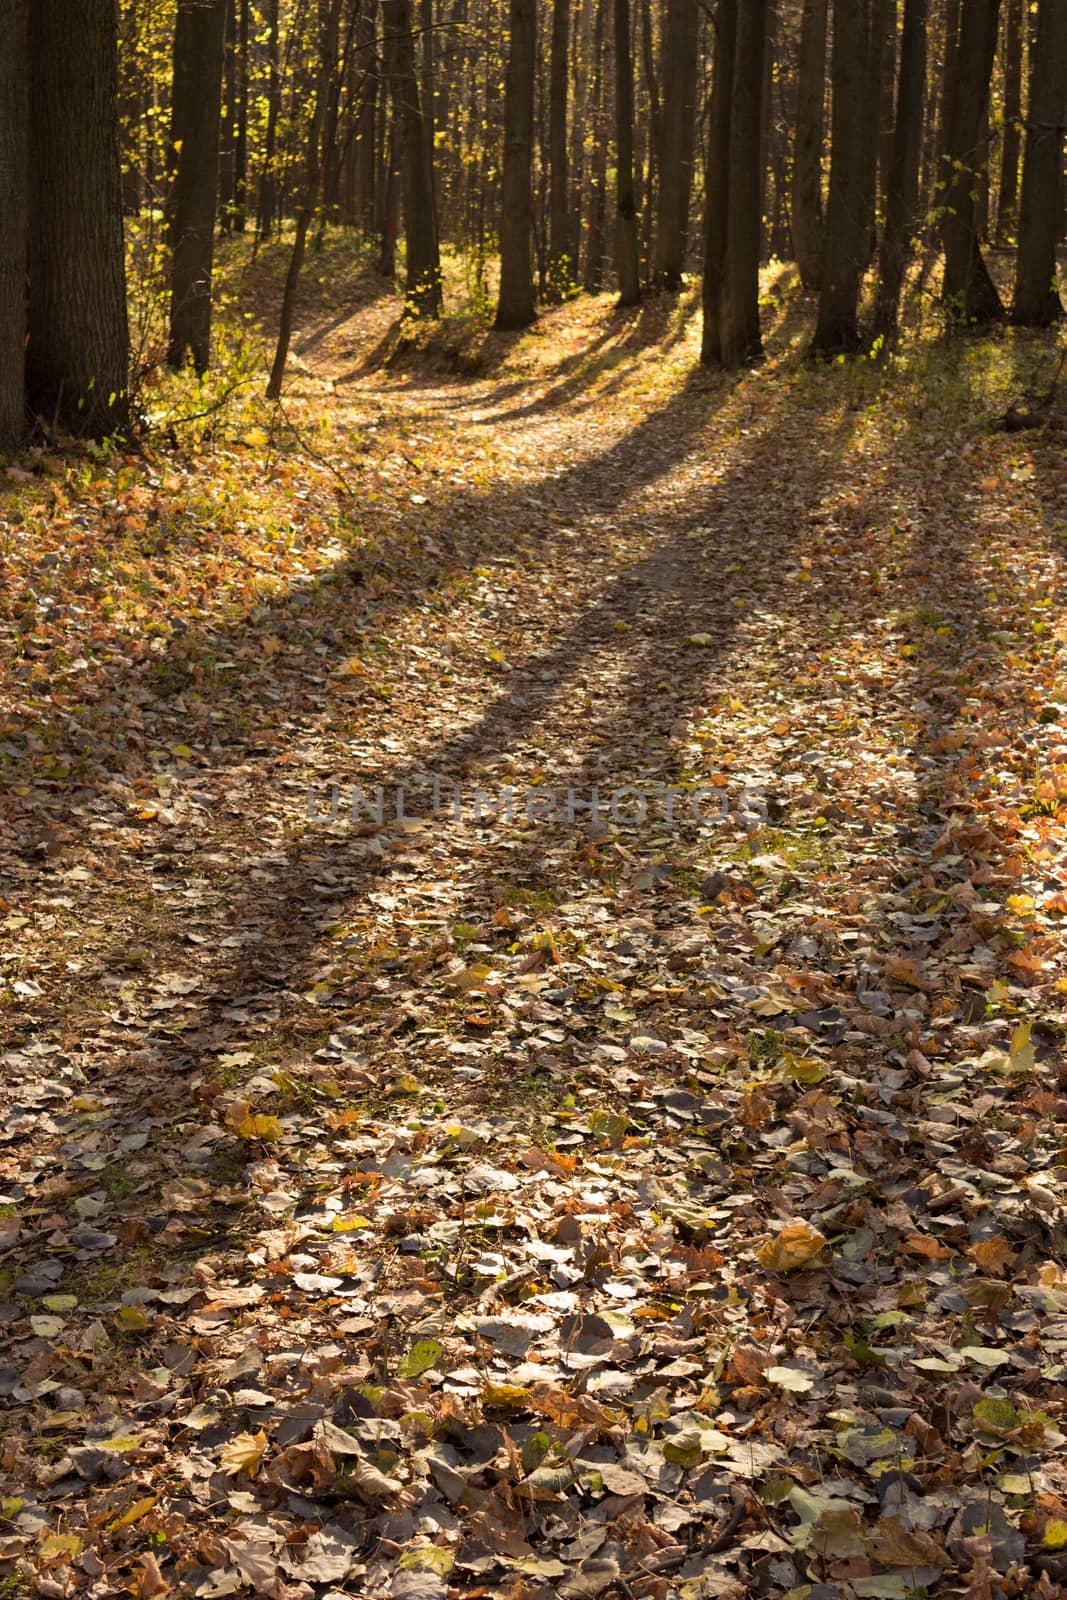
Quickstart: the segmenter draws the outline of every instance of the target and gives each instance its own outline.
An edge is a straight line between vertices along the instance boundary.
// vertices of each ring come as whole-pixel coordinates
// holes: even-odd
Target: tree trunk
[[[1063,223],[1063,159],[1064,125],[1067,114],[1067,0],[1039,0],[1036,39],[1030,74],[1030,90],[1020,206],[1017,273],[1011,320],[1018,325],[1045,327],[1064,315],[1056,284],[1056,249]]]
[[[240,0],[237,54],[237,99],[234,150],[233,225],[235,232],[243,233],[246,227],[248,203],[248,135],[250,0]]]
[[[691,175],[698,12],[696,0],[666,0],[663,24],[663,84],[654,270],[654,282],[673,293],[682,287],[688,222],[688,203]]]
[[[29,120],[28,0],[0,0],[0,33],[5,43],[0,55],[0,448],[14,445],[24,433],[26,415],[25,388],[26,292],[28,205]]]
[[[919,171],[923,128],[926,73],[928,0],[904,0],[893,146],[886,187],[885,220],[879,258],[879,282],[875,325],[879,334],[891,341],[897,332],[900,297],[917,216]]]
[[[237,14],[238,0],[227,0],[225,34],[222,103],[220,122],[220,142],[218,164],[218,191],[219,227],[225,234],[232,232],[235,173],[235,150],[237,115]]]
[[[729,172],[731,111],[739,0],[720,0],[717,12],[705,187],[703,307],[701,362],[722,362],[720,307],[728,227]]]
[[[441,273],[432,177],[432,155],[428,148],[416,67],[411,0],[387,0],[384,11],[389,73],[395,109],[395,123],[398,134],[406,248],[406,295],[409,309],[419,316],[439,316],[441,308]]]
[[[761,98],[760,165],[761,263],[770,258],[770,215],[772,208],[770,189],[773,167],[775,120],[774,93],[775,66],[778,44],[779,10],[778,0],[768,0],[763,63],[763,78]]]
[[[870,10],[868,0],[834,0],[831,73],[832,85],[832,135],[823,268],[816,331],[810,353],[825,357],[855,351],[859,347],[858,308],[859,291],[867,257],[867,176],[870,153],[862,144],[868,124],[866,70],[870,48]]]
[[[122,429],[127,422],[129,349],[117,121],[116,14],[112,0],[83,0],[75,7],[62,0],[34,0],[30,10],[30,171],[28,249],[29,292],[26,379],[30,407],[46,420],[79,434],[98,435]]]
[[[641,10],[642,57],[648,100],[648,173],[646,187],[644,226],[642,230],[644,255],[651,278],[654,249],[653,224],[658,205],[659,177],[658,164],[662,141],[662,127],[652,25],[652,0],[637,0]]]
[[[268,72],[267,103],[267,121],[264,143],[264,157],[259,186],[257,212],[257,233],[260,238],[269,238],[274,225],[277,207],[277,182],[275,170],[277,131],[281,102],[279,32],[279,0],[267,0],[268,34],[267,52]]]
[[[634,85],[630,30],[630,0],[614,0],[617,177],[615,254],[620,306],[631,306],[640,300],[640,283],[633,169],[634,121]]]
[[[549,86],[549,123],[548,146],[549,180],[549,287],[554,297],[563,296],[576,277],[576,264],[572,258],[572,232],[568,183],[568,131],[570,0],[553,0]]]
[[[535,320],[534,295],[531,262],[533,126],[536,59],[536,0],[509,0],[510,35],[505,85],[500,241],[500,286],[495,325],[498,330],[526,327]]]
[[[863,261],[864,269],[869,265],[875,247],[878,173],[882,93],[883,43],[887,25],[887,16],[892,0],[868,0],[867,51],[863,96],[863,125],[860,140],[863,157],[863,200],[865,245]]]
[[[1021,133],[1023,42],[1023,0],[1008,0],[1004,26],[1003,80],[1003,130],[995,234],[997,244],[1006,245],[1015,235]]]
[[[308,234],[322,178],[322,141],[330,84],[337,61],[340,17],[343,0],[319,0],[319,60],[311,122],[306,145],[303,188],[297,213],[295,237],[284,286],[277,345],[266,392],[267,399],[280,400],[295,311],[296,292],[305,254]]]
[[[943,204],[942,231],[945,261],[942,297],[951,314],[969,325],[986,324],[1001,319],[1004,310],[979,248],[975,202],[976,170],[981,154],[992,68],[996,48],[999,0],[963,0],[951,95],[946,156],[947,181]]]
[[[376,0],[365,0],[361,9],[358,35],[358,65],[360,84],[353,172],[355,219],[364,235],[369,237],[373,233],[375,214],[375,138],[379,67],[376,44]]]
[[[887,0],[882,19],[882,32],[879,38],[880,61],[879,70],[879,100],[877,164],[878,170],[878,207],[884,227],[895,132],[895,92],[896,86],[899,13],[898,0]]]
[[[792,174],[791,214],[794,250],[803,287],[810,292],[820,287],[823,247],[822,164],[828,5],[828,0],[804,0],[797,72],[797,101]]]
[[[377,270],[380,275],[390,280],[394,279],[396,271],[396,247],[398,232],[400,190],[397,153],[398,133],[396,116],[389,118],[386,110],[382,115],[379,143],[383,153],[377,192],[379,247]]]
[[[763,67],[767,19],[767,0],[740,0],[732,87],[726,241],[720,303],[720,335],[723,366],[732,369],[755,362],[762,356],[759,316],[759,266],[761,239],[761,148]]]
[[[172,368],[181,368],[189,356],[199,374],[209,365],[214,231],[217,197],[222,76],[225,47],[227,0],[179,0],[175,34],[173,122],[175,144],[180,148],[173,197],[171,232],[172,249],[170,326],[167,361]]]
[[[583,284],[587,292],[596,293],[602,288],[604,268],[607,170],[606,149],[606,74],[604,68],[605,42],[605,11],[607,0],[597,0],[593,41],[593,113],[592,117],[593,145],[590,173],[589,211]]]

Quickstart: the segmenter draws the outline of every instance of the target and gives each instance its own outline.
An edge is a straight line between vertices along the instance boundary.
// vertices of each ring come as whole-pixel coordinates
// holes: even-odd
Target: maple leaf
[[[220,1458],[221,1469],[229,1476],[236,1476],[243,1472],[254,1479],[269,1445],[266,1432],[261,1428],[255,1435],[246,1432],[240,1434],[223,1446]]]

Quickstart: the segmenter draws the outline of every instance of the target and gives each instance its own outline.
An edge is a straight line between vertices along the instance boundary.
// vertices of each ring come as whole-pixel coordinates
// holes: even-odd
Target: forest
[[[1067,0],[0,0],[0,1600],[255,1596],[295,1600],[1067,1600]]]

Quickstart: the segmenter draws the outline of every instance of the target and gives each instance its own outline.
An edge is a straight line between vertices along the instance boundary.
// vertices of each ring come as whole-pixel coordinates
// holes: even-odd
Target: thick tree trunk
[[[174,86],[173,117],[174,141],[179,151],[172,206],[171,234],[172,250],[170,326],[167,359],[169,366],[180,369],[190,356],[198,374],[209,366],[214,231],[217,197],[222,76],[225,47],[227,0],[179,0],[174,45]]]
[[[526,327],[535,320],[534,293],[531,260],[533,127],[536,62],[536,0],[509,0],[510,36],[505,84],[504,127],[500,237],[500,286],[495,325],[499,330]]]
[[[634,121],[634,85],[630,30],[630,0],[614,0],[614,30],[616,101],[615,105],[617,164],[615,253],[620,305],[629,306],[638,303],[640,296],[640,283],[633,169]]]
[[[29,298],[26,379],[29,404],[46,421],[80,434],[99,435],[121,429],[127,423],[129,353],[117,116],[116,15],[112,0],[82,0],[74,7],[62,0],[34,0],[30,9],[30,109]]]
[[[277,209],[278,189],[275,168],[277,141],[277,131],[281,102],[279,28],[279,0],[267,0],[268,41],[267,46],[268,79],[267,94],[267,122],[264,141],[264,157],[258,192],[257,219],[257,233],[260,238],[269,238],[274,226]]]
[[[858,307],[859,291],[867,258],[867,177],[870,155],[863,142],[868,125],[866,69],[870,50],[870,0],[834,0],[832,60],[832,142],[822,278],[816,330],[811,351],[812,355],[829,356],[855,351],[859,346]]]
[[[704,273],[702,289],[703,320],[701,362],[722,363],[720,308],[729,219],[728,215],[731,114],[739,0],[718,0],[705,188],[704,247]]]
[[[904,0],[893,146],[886,187],[884,227],[879,258],[879,280],[876,317],[877,332],[892,341],[897,331],[900,297],[917,216],[919,172],[923,127],[926,73],[928,0]]]
[[[0,35],[5,43],[0,55],[0,447],[9,447],[22,437],[26,418],[25,385],[26,285],[28,206],[29,119],[28,0],[0,0]]]
[[[797,97],[792,176],[791,213],[794,250],[803,287],[810,292],[820,287],[823,246],[822,165],[828,10],[828,0],[804,0],[797,72]]]
[[[740,0],[732,87],[727,214],[727,233],[720,302],[720,335],[723,366],[732,369],[755,362],[762,356],[759,316],[759,268],[761,237],[761,146],[763,66],[767,18],[767,0]]]
[[[1065,315],[1056,284],[1056,249],[1063,225],[1063,162],[1064,124],[1067,119],[1067,0],[1039,0],[1035,51],[1032,60],[1019,221],[1017,274],[1012,312],[1013,323],[1029,326],[1048,326]]]
[[[979,248],[975,200],[977,168],[982,155],[990,81],[997,40],[999,0],[963,0],[955,59],[954,84],[949,98],[950,116],[945,156],[947,176],[941,227],[945,261],[942,296],[951,316],[969,325],[986,324],[1001,319],[1004,310]]]
[[[549,82],[549,121],[548,144],[549,179],[549,265],[548,272],[550,291],[557,296],[566,292],[576,275],[576,264],[572,258],[573,247],[568,180],[568,109],[570,74],[569,51],[570,25],[570,0],[553,0]]]
[[[666,0],[663,23],[663,86],[655,246],[654,281],[666,290],[677,291],[682,286],[688,225],[688,205],[691,177],[698,11],[697,0]]]
[[[439,316],[441,308],[441,272],[432,176],[432,155],[427,146],[427,138],[416,68],[411,0],[386,0],[385,11],[386,46],[399,141],[406,249],[406,295],[409,309],[421,316]]]
[[[995,234],[997,244],[1006,245],[1015,235],[1021,136],[1023,41],[1023,0],[1008,0],[1004,23],[1003,46],[1003,129]]]

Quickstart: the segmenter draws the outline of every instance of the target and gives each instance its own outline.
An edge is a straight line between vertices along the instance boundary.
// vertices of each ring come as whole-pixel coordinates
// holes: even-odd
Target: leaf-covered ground
[[[465,324],[408,345],[391,299],[327,282],[309,297],[285,419],[236,402],[141,459],[41,452],[6,470],[0,527],[2,1060],[0,1594],[440,1597],[969,1596],[1067,1595],[1067,1157],[1064,584],[1067,490],[1063,431],[998,435],[988,421],[1053,356],[1032,339],[917,346],[892,368],[809,369],[797,354],[806,316],[782,280],[768,365],[734,383],[698,370],[692,299],[620,316],[606,299],[574,303],[507,341]],[[494,799],[505,786],[587,796],[632,787],[649,796],[646,820],[473,816],[475,787]],[[347,816],[352,785],[428,800],[427,773],[463,786],[462,819]]]

